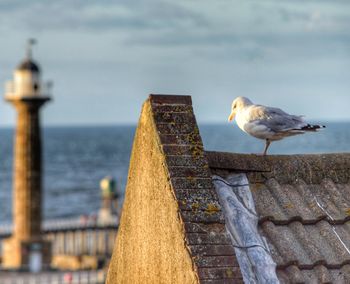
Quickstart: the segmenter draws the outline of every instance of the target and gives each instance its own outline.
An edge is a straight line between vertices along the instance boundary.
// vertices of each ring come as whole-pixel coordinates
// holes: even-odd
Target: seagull
[[[255,104],[246,97],[237,97],[232,103],[231,113],[228,118],[229,122],[236,118],[236,122],[240,129],[249,134],[259,139],[262,139],[266,141],[265,148],[263,154],[265,156],[272,141],[280,140],[287,137],[305,133],[306,132],[315,132],[320,129],[326,127],[322,125],[311,125],[303,120],[303,116],[291,115],[278,108],[271,107]]]

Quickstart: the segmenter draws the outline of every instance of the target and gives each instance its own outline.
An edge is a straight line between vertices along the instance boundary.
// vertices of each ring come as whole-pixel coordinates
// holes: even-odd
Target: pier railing
[[[93,220],[85,220],[80,218],[78,219],[71,219],[53,220],[44,222],[42,235],[45,240],[51,241],[52,245],[52,255],[74,255],[109,256],[112,254],[114,242],[115,240],[118,228],[118,220],[113,220],[109,223],[100,224]],[[11,225],[2,225],[0,228],[0,256],[2,252],[1,240],[10,236],[12,231]]]
[[[82,255],[105,256],[111,256],[113,249],[114,241],[116,237],[117,228],[113,227],[85,227],[87,228],[72,229],[68,230],[56,231],[47,232],[43,234],[45,239],[51,241],[52,245],[52,251],[53,255]]]
[[[89,284],[93,283],[96,284],[105,283],[106,274],[106,270],[83,270],[81,271],[60,271],[42,272],[37,274],[27,273],[8,273],[0,272],[0,283],[5,284]]]

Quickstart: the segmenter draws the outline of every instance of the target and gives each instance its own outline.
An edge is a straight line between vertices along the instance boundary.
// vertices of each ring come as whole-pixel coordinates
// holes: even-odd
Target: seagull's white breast
[[[236,116],[236,122],[240,129],[244,131],[245,132],[247,132],[244,127],[247,122],[248,122],[249,114],[248,115],[246,109],[242,109],[242,110],[237,111]]]
[[[244,108],[240,110],[236,113],[236,122],[240,129],[245,132],[257,138],[262,139],[270,139],[273,137],[274,133],[265,125],[259,123],[259,121],[255,120],[256,121],[251,121],[250,108],[248,107],[249,108]]]

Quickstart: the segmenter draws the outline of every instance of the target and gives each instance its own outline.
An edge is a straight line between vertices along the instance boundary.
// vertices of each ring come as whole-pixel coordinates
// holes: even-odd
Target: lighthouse
[[[17,122],[15,136],[14,154],[13,195],[13,231],[12,236],[4,241],[3,246],[3,266],[9,268],[15,268],[28,269],[32,271],[38,271],[49,264],[51,256],[49,243],[41,238],[42,211],[42,151],[40,121],[40,109],[44,104],[50,100],[50,83],[44,83],[41,78],[41,71],[39,65],[32,59],[32,47],[36,40],[31,39],[28,42],[26,55],[25,59],[21,62],[15,70],[13,80],[6,83],[5,100],[11,103],[15,108],[17,112]]]

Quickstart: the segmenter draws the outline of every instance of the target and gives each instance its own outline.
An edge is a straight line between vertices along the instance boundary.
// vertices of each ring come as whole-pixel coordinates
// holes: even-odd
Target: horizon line
[[[127,127],[134,126],[136,127],[138,122],[123,122],[119,123],[81,123],[63,124],[65,123],[42,124],[41,128],[59,128],[66,127],[64,128],[71,127],[73,128],[78,127]],[[328,120],[308,120],[312,123],[316,122],[321,123],[350,123],[350,119],[346,120],[338,119],[330,119]],[[198,121],[199,126],[200,125],[224,125],[229,124],[225,121],[226,122],[218,121]],[[0,129],[12,129],[16,127],[16,125],[0,125]]]

